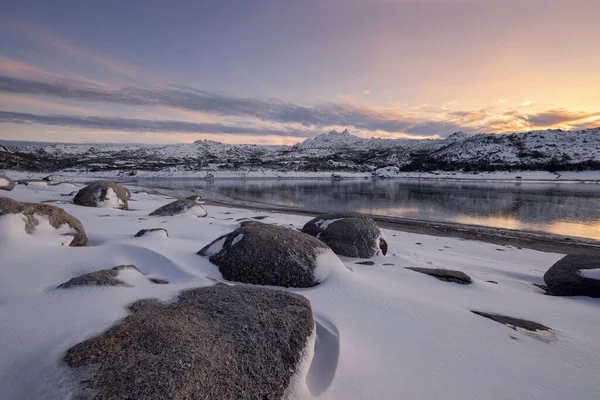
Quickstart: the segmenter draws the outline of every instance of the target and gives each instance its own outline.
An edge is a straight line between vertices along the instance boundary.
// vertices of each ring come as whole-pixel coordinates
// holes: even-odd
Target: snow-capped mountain
[[[342,132],[332,131],[290,146],[234,145],[205,140],[187,144],[159,145],[127,144],[47,144],[13,145],[5,141],[0,156],[0,168],[39,171],[53,171],[90,172],[109,171],[132,175],[140,171],[169,171],[169,175],[198,171],[247,171],[264,170],[287,171],[327,171],[372,172],[382,168],[388,171],[402,171],[463,170],[480,171],[518,169],[541,170],[558,169],[600,169],[600,128],[577,131],[548,130],[509,134],[479,134],[470,136],[462,132],[455,133],[444,139],[427,140],[364,138],[352,135],[346,130]]]

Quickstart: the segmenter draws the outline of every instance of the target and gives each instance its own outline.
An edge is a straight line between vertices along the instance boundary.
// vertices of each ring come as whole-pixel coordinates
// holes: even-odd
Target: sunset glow
[[[509,2],[452,0],[440,2],[395,1],[391,2],[302,2],[286,7],[275,1],[261,1],[235,9],[219,3],[198,3],[193,10],[165,12],[166,5],[153,5],[141,10],[133,6],[124,7],[118,19],[99,3],[66,20],[55,17],[69,12],[67,3],[29,8],[10,1],[0,13],[2,44],[0,51],[0,134],[3,139],[82,142],[100,140],[186,142],[208,138],[231,143],[256,143],[291,144],[333,129],[346,129],[362,137],[407,138],[442,138],[456,131],[498,133],[555,128],[571,130],[595,127],[600,124],[600,76],[597,72],[600,53],[594,50],[600,29],[595,17],[600,13],[600,3],[591,0],[572,2],[536,1],[519,4],[518,14]],[[122,118],[141,122],[125,134],[116,120]],[[147,132],[144,121],[162,121],[163,132]],[[207,15],[219,15],[218,24]]]

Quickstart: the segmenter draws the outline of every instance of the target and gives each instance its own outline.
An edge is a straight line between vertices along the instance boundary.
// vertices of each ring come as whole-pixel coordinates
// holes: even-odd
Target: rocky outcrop
[[[175,399],[282,399],[287,388],[314,331],[312,312],[309,301],[298,294],[255,287],[219,285],[182,292],[174,304],[165,304],[153,299],[142,300],[130,305],[131,314],[118,324],[99,336],[82,342],[69,349],[63,360],[70,368],[80,368],[87,373],[80,383],[84,386],[76,398],[89,399],[141,399],[152,400]]]
[[[64,289],[76,286],[128,286],[128,284],[118,279],[117,280],[118,273],[124,269],[131,269],[143,274],[135,265],[121,265],[110,269],[101,270],[86,274],[73,278],[57,287],[59,289]]]
[[[264,285],[270,285],[288,287],[312,287],[324,281],[333,267],[340,266],[345,268],[343,264],[327,245],[313,237],[290,228],[254,222],[243,226],[228,234],[221,236],[198,252],[201,256],[210,256],[209,260],[218,266],[225,280]]]
[[[462,284],[469,284],[473,281],[468,275],[461,271],[436,268],[407,267],[404,268],[424,274],[432,276],[440,280],[448,282],[452,282]]]
[[[199,202],[202,200],[202,196],[192,196],[187,198],[174,201],[155,210],[148,215],[153,216],[164,216],[187,215],[193,215],[199,217],[204,217],[208,214]]]
[[[111,208],[128,210],[128,201],[130,198],[130,192],[125,188],[117,183],[105,181],[97,181],[89,184],[85,187],[78,191],[73,200],[75,204],[90,207]]]
[[[60,232],[60,234],[73,237],[68,246],[87,246],[88,239],[84,228],[80,221],[61,208],[51,205],[45,204],[21,202],[5,197],[0,197],[0,216],[7,214],[21,214],[26,218],[25,231],[29,234],[33,234],[40,223],[41,218],[46,219],[51,226],[58,230],[68,227],[68,232]]]
[[[541,331],[551,331],[551,328],[535,322],[527,320],[496,314],[479,311],[471,310],[475,314],[484,317],[503,324],[509,327],[514,330],[521,329],[528,331],[534,332]]]
[[[386,255],[388,246],[383,234],[377,223],[367,216],[358,213],[348,212],[340,212],[320,215],[304,225],[301,231],[316,237],[328,245],[336,254],[349,257],[364,258],[369,258],[379,254]]]
[[[151,236],[157,236],[155,237],[162,236],[169,237],[168,232],[166,229],[162,228],[153,228],[149,229],[143,229],[137,232],[134,237]]]
[[[550,268],[544,275],[544,280],[550,293],[555,295],[564,296],[588,296],[596,298],[600,298],[600,258],[583,255],[572,254],[564,257],[553,265]]]

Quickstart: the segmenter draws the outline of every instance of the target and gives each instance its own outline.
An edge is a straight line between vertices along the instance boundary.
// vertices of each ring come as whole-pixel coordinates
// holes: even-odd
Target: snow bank
[[[121,200],[112,188],[108,187],[106,192],[105,199],[97,202],[99,208],[109,208],[120,209],[124,204],[123,200]]]

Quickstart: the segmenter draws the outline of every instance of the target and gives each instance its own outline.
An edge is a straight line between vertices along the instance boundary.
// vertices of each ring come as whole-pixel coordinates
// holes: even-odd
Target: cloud
[[[452,133],[459,131],[470,131],[470,130],[452,122],[440,121],[427,121],[418,123],[406,129],[406,133],[421,135],[428,135],[432,132],[437,132],[441,136],[447,136]]]
[[[367,89],[364,90],[363,89],[361,93],[364,95],[367,95],[371,93],[371,91]]]
[[[531,105],[532,103],[532,101],[528,100],[523,101],[520,105],[523,107],[526,107]]]
[[[380,97],[384,97],[392,94],[392,92],[390,91],[385,91],[380,93]]]
[[[550,110],[526,116],[524,119],[533,127],[546,127],[560,124],[576,122],[600,116],[600,112],[594,113],[589,113],[581,111],[570,111],[562,109],[558,109],[556,110]]]
[[[368,130],[378,130],[393,133],[401,132],[414,123],[409,117],[390,111],[381,111],[352,104],[326,103],[314,106],[306,106],[275,100],[264,100],[223,95],[181,86],[170,86],[166,88],[142,88],[138,87],[106,88],[77,83],[73,81],[52,81],[30,80],[12,77],[0,76],[0,92],[17,94],[49,96],[81,101],[112,103],[143,106],[160,106],[177,109],[202,112],[223,116],[238,117],[245,117],[278,123],[291,124],[298,124],[308,127],[320,127],[337,126]]]
[[[506,104],[508,103],[508,99],[506,98],[499,98],[498,101],[499,104]]]
[[[3,111],[0,111],[0,123],[21,124],[38,124],[56,126],[131,132],[141,132],[148,133],[152,132],[169,133],[196,133],[258,135],[270,135],[304,137],[314,137],[314,131],[292,129],[284,130],[244,127],[213,123],[200,123],[169,120],[148,120],[125,118],[70,115],[44,115]]]

